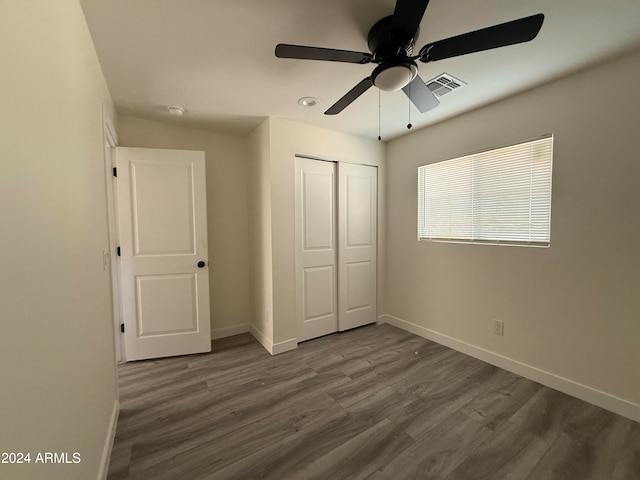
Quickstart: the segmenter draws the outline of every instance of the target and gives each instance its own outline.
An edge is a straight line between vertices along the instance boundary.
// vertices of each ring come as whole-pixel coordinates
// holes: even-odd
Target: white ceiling
[[[372,138],[378,137],[378,90],[373,87],[337,116],[325,116],[323,112],[363,78],[367,77],[375,66],[275,58],[274,47],[279,42],[368,52],[366,37],[369,28],[379,19],[393,13],[395,0],[80,0],[118,113],[236,134],[247,134],[265,117],[274,116]],[[640,0],[431,0],[422,22],[417,47],[433,41],[537,13],[546,14],[541,33],[532,42],[421,65],[420,74],[425,81],[446,71],[469,85],[442,98],[439,107],[421,115],[401,92],[381,92],[381,134],[385,140],[407,133],[408,116],[416,129],[467,111],[640,46]],[[167,105],[181,105],[188,111],[180,121],[169,116]],[[321,104],[313,108],[301,108],[296,101],[303,96],[315,96]],[[615,87],[614,81],[603,89]]]

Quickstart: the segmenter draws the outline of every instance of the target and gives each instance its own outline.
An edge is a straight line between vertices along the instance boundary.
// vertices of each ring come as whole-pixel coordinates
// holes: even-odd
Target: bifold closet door
[[[337,299],[336,244],[336,229],[337,225],[336,208],[336,163],[296,157],[296,309],[298,336],[299,342],[338,331]]]
[[[377,168],[365,165],[339,163],[339,175],[338,201],[339,209],[338,234],[338,249],[339,295],[338,322],[340,331],[346,330],[375,322],[377,318],[377,310],[376,305],[377,293]]]
[[[298,342],[376,322],[377,168],[369,166],[322,161],[296,157],[296,309],[298,332]]]

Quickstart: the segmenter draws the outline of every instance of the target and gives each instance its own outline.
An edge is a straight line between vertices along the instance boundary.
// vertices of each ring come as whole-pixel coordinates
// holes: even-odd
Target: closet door
[[[296,312],[298,327],[298,342],[338,331],[337,298],[336,247],[336,163],[300,158],[296,158]]]
[[[338,202],[339,208],[338,235],[339,306],[338,310],[339,330],[342,331],[375,322],[377,318],[376,304],[377,274],[377,168],[371,166],[339,163],[339,174]]]

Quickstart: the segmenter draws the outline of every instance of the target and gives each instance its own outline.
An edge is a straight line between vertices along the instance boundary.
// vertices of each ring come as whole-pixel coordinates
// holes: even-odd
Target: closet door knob
[[[204,266],[206,265],[205,261],[200,261],[197,263],[197,267],[200,268],[206,267]]]

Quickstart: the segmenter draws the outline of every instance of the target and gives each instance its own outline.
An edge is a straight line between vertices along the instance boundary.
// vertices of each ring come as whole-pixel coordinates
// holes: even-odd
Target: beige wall
[[[271,118],[269,122],[270,128],[270,161],[272,216],[273,290],[273,306],[274,344],[289,342],[297,338],[295,285],[295,154],[301,154],[331,160],[374,165],[379,167],[378,177],[379,233],[384,229],[385,196],[384,145],[378,141],[275,118]],[[385,244],[383,235],[379,234],[378,253],[378,292],[378,313],[384,312],[382,292],[383,288]]]
[[[640,403],[640,160],[640,97],[637,86],[640,75],[640,53],[635,53],[390,142],[388,147],[387,236],[387,312],[397,318],[600,391],[638,410]],[[554,133],[554,154],[551,247],[546,249],[420,242],[416,241],[416,208],[417,166],[535,137],[547,133]],[[493,318],[505,321],[503,338],[492,333]]]
[[[2,227],[0,255],[0,371],[0,450],[4,452],[32,452],[32,462],[27,465],[0,465],[0,479],[96,479],[112,415],[117,402],[109,272],[103,269],[103,250],[109,251],[107,232],[105,170],[103,161],[102,102],[113,117],[113,107],[79,3],[75,0],[50,2],[6,0],[0,3],[0,68],[2,113],[0,117],[0,223]],[[36,452],[80,452],[82,462],[76,465],[35,465]]]
[[[212,263],[211,288],[212,330],[219,331],[251,323],[254,333],[270,345],[296,340],[294,264],[294,169],[296,153],[336,160],[377,165],[379,169],[379,232],[384,229],[384,145],[376,141],[278,119],[267,119],[246,138],[237,137],[146,120],[121,116],[118,129],[120,146],[204,150],[207,158],[207,178],[210,258]],[[379,312],[383,311],[384,235],[379,236]]]
[[[263,337],[268,343],[273,343],[273,281],[272,276],[273,266],[272,262],[271,223],[270,143],[269,138],[269,119],[267,119],[248,136],[249,152],[249,169],[250,173],[248,177],[249,199],[249,222],[251,273],[251,322],[255,335]]]
[[[247,140],[237,136],[183,127],[173,124],[120,116],[118,130],[120,146],[174,149],[201,150],[205,152],[207,183],[207,200],[211,320],[212,335],[217,336],[236,333],[243,328],[247,330],[250,317],[250,286],[249,259],[247,159],[248,153]]]

